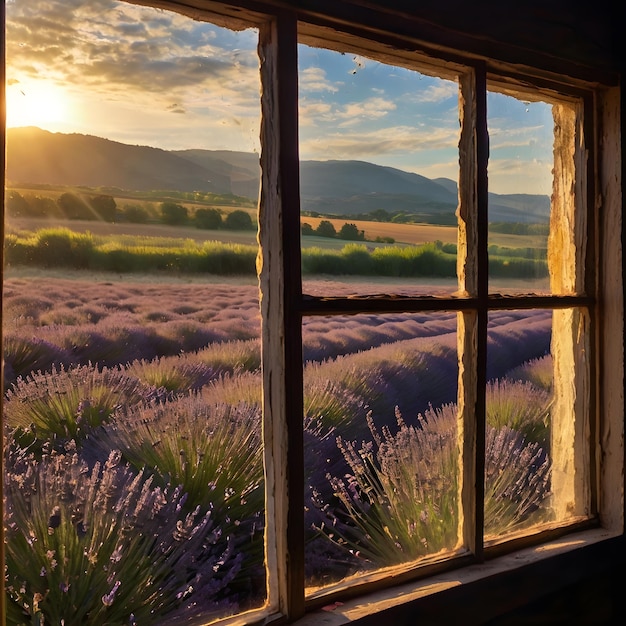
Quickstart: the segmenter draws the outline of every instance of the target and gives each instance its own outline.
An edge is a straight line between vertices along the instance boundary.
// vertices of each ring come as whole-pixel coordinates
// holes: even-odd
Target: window
[[[623,529],[623,403],[623,320],[618,90],[537,68],[514,66],[403,38],[383,20],[379,29],[342,26],[311,11],[275,9],[275,2],[77,1],[71,11],[77,25],[62,52],[52,41],[44,54],[22,54],[39,14],[34,2],[7,2],[7,157],[3,296],[5,529],[8,569],[7,622],[19,624],[24,614],[62,622],[66,606],[49,598],[68,597],[93,622],[142,623],[142,619],[261,622],[277,616],[306,624],[322,606],[354,621],[383,609],[418,606],[432,593],[487,575],[474,567],[489,561],[496,581],[522,563],[597,543],[604,546]],[[58,182],[26,180],[16,167],[18,150],[37,154],[45,138],[14,140],[17,126],[34,124],[76,134],[77,109],[68,118],[20,107],[20,80],[37,70],[51,74],[49,89],[71,80],[58,67],[62,60],[117,109],[114,123],[104,116],[94,128],[122,143],[157,124],[167,155],[187,159],[178,173],[170,160],[152,178],[141,163],[159,164],[154,152],[141,152],[118,171],[134,175],[124,190],[118,182]],[[44,270],[19,275],[19,268],[63,263],[75,273],[104,266],[109,272],[79,287]],[[229,247],[173,242],[171,233],[190,226],[200,231],[232,233]],[[86,511],[99,499],[112,504],[114,535],[97,535]],[[26,232],[25,210],[69,227]],[[118,570],[124,561],[157,580],[128,583]],[[135,278],[118,282],[117,273],[155,268],[147,288]],[[62,577],[86,557],[93,578]],[[139,223],[133,240],[113,223],[121,218]],[[60,18],[65,2],[46,2],[46,19]],[[90,610],[82,600],[97,582],[102,589]],[[241,234],[257,222],[258,250],[254,243]],[[92,115],[99,101],[87,89],[69,95],[89,97]],[[14,572],[27,552],[29,572]],[[101,322],[114,310],[121,312],[112,324]],[[138,331],[136,314],[151,323]],[[95,227],[108,224],[97,242]],[[101,22],[102,9],[115,17]]]

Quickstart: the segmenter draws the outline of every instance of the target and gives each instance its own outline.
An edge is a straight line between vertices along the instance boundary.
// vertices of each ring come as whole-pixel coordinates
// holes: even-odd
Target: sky
[[[38,126],[52,132],[92,134],[125,143],[169,149],[198,148],[259,152],[260,88],[256,48],[258,33],[253,29],[231,31],[175,13],[115,0],[6,0],[7,126]],[[459,124],[457,83],[371,60],[362,56],[299,45],[299,127],[301,159],[359,159],[431,177],[458,178],[458,152]],[[490,92],[488,99],[488,121],[490,136],[489,189],[497,193],[551,193],[552,119],[550,107]]]

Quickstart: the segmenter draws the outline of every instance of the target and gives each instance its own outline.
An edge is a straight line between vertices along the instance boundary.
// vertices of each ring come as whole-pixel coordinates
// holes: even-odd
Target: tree
[[[166,224],[171,225],[180,225],[185,224],[188,220],[188,211],[186,207],[180,204],[172,202],[163,202],[161,205],[161,221]]]
[[[126,204],[123,209],[123,217],[125,221],[132,223],[144,223],[148,222],[149,218],[149,214],[147,210],[142,206],[138,204]]]
[[[18,217],[21,216],[26,216],[30,215],[30,206],[27,200],[18,192],[14,190],[7,190],[6,201],[5,201],[7,213],[10,215]]]
[[[48,196],[30,195],[26,195],[25,199],[29,206],[29,216],[34,217],[52,217],[63,218],[64,214],[58,203]]]
[[[248,213],[242,210],[236,210],[227,214],[224,224],[226,229],[235,230],[254,230],[254,225],[250,216]]]
[[[382,222],[389,222],[393,216],[390,213],[383,209],[377,209],[370,212],[369,215],[372,220]]]
[[[332,238],[334,238],[338,235],[334,226],[330,221],[326,220],[321,220],[315,231],[318,236]]]
[[[116,218],[117,207],[115,199],[111,195],[100,194],[102,195],[95,196],[90,199],[90,205],[99,218],[107,222],[114,222]]]
[[[305,222],[301,224],[301,235],[304,236],[314,236],[315,232],[312,227],[309,223]]]
[[[221,214],[219,210],[214,208],[200,208],[195,213],[193,220],[196,227],[200,229],[208,229],[213,230],[221,228],[223,224]]]
[[[80,196],[70,192],[65,192],[59,196],[57,203],[63,215],[68,219],[94,220],[95,216],[93,212]]]
[[[354,223],[344,223],[339,232],[337,236],[341,239],[353,241],[365,241],[365,235],[364,230],[359,230]]]

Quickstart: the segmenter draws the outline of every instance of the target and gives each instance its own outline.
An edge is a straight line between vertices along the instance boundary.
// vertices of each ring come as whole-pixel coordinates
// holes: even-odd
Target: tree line
[[[14,217],[46,218],[76,220],[95,220],[109,222],[145,223],[155,221],[174,226],[190,225],[202,229],[252,230],[256,227],[249,213],[238,208],[225,214],[217,208],[199,208],[191,212],[188,207],[182,204],[170,201],[161,202],[155,210],[150,202],[151,210],[138,203],[129,204],[119,207],[114,197],[107,194],[80,194],[72,192],[64,192],[55,199],[49,196],[33,195],[23,195],[14,190],[8,190],[5,202],[7,214]]]

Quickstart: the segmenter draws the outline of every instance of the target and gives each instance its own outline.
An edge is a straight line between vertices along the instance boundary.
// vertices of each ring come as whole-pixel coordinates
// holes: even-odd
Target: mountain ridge
[[[257,198],[260,181],[259,155],[253,153],[223,150],[186,149],[169,151],[149,146],[127,144],[92,135],[76,133],[55,133],[34,127],[7,128],[7,159],[6,176],[9,184],[38,183],[68,186],[111,187],[141,191],[158,190],[197,191]],[[306,211],[349,216],[384,209],[391,214],[400,212],[436,216],[454,214],[457,204],[457,186],[455,181],[445,178],[430,179],[419,174],[360,160],[302,160],[300,166],[301,210]],[[489,193],[489,221],[548,222],[550,201],[548,196],[532,194],[499,194]]]

